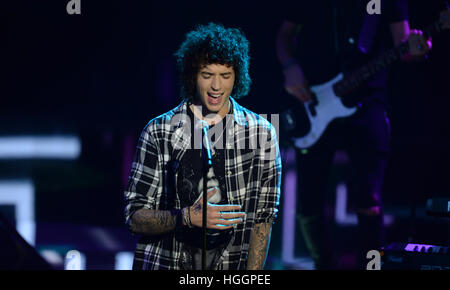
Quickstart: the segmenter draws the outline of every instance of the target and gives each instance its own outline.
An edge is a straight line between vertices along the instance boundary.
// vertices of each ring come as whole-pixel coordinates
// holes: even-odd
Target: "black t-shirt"
[[[202,151],[200,145],[193,142],[201,142],[201,138],[195,139],[195,134],[202,134],[195,125],[198,120],[190,109],[188,109],[188,114],[191,121],[191,149],[186,150],[178,166],[177,191],[179,196],[182,208],[192,205],[202,198],[203,194],[203,170]],[[228,204],[225,180],[225,153],[223,147],[218,144],[224,144],[226,131],[224,127],[224,120],[214,125],[210,126],[209,133],[209,138],[212,150],[213,165],[208,172],[207,177],[207,188],[218,187],[216,194],[209,200],[210,203],[221,204]],[[200,269],[200,265],[199,261],[195,261],[203,249],[202,229],[198,227],[190,228],[182,228],[180,237],[188,249],[189,254],[193,257],[194,268]],[[210,228],[207,232],[207,238],[208,260],[208,264],[213,263],[214,257],[220,255],[221,250],[226,246],[232,234],[232,230],[212,230]],[[215,127],[219,126],[219,130]]]
[[[320,1],[292,1],[287,4],[284,18],[289,21],[300,25],[296,41],[297,45],[295,55],[304,71],[310,85],[320,84],[330,80],[340,72],[347,72],[361,66],[393,45],[389,24],[394,22],[408,20],[407,2],[403,0],[381,0],[381,14],[368,16],[366,8],[369,0],[322,0]],[[369,87],[376,88],[386,88],[386,72],[382,71],[368,83]],[[362,27],[366,17],[371,17],[367,30],[361,34]],[[368,46],[366,52],[360,51],[359,46],[361,35],[365,40],[361,39],[362,43]]]

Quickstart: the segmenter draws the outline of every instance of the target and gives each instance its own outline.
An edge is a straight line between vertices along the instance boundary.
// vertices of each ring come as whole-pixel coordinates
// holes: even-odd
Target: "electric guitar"
[[[409,52],[409,46],[407,41],[400,45],[389,50],[358,69],[347,75],[341,73],[331,80],[325,83],[311,87],[312,99],[304,103],[300,103],[292,108],[282,113],[280,117],[285,130],[290,137],[291,144],[295,147],[301,149],[306,149],[312,146],[319,140],[330,123],[336,119],[348,117],[354,114],[357,110],[359,106],[348,107],[342,102],[343,98],[358,89],[379,72],[391,64],[399,60]],[[445,10],[440,15],[440,19],[428,26],[422,31],[425,38],[432,36],[441,32],[442,30],[450,28],[450,10]],[[291,133],[297,131],[298,127],[305,124],[305,120],[299,121],[300,115],[305,113],[310,126],[306,134],[299,137],[293,137]]]

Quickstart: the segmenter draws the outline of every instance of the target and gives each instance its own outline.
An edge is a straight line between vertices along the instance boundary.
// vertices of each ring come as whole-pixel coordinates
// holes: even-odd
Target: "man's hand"
[[[243,218],[246,214],[242,212],[230,212],[232,211],[241,209],[241,205],[217,205],[207,202],[207,229],[214,229],[223,230],[231,228],[235,225],[243,222]],[[190,219],[193,226],[202,227],[203,208],[204,204],[203,198],[196,202],[190,209]],[[215,194],[217,189],[214,189],[207,193],[208,200]]]
[[[432,44],[431,38],[425,39],[423,35],[423,32],[420,30],[411,29],[408,38],[409,50],[410,56],[417,58],[417,57],[421,57],[428,53],[431,50]]]
[[[285,78],[285,88],[287,92],[295,97],[302,102],[308,102],[311,98],[311,93],[308,87],[308,83],[303,73],[303,72],[298,64],[293,64],[284,70]]]

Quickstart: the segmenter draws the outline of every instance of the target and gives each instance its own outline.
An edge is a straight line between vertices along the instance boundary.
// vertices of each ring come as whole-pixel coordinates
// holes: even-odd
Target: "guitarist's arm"
[[[303,102],[307,101],[312,98],[308,88],[307,81],[301,68],[295,59],[293,54],[294,48],[295,37],[301,28],[301,26],[289,21],[284,21],[279,29],[277,36],[276,49],[278,58],[283,68],[283,72],[285,76],[285,88],[287,92]]]
[[[277,53],[278,58],[283,68],[288,67],[291,63],[295,62],[294,53],[293,54],[294,48],[294,44],[293,42],[298,30],[300,26],[292,22],[288,21],[284,21],[281,26],[278,32],[276,45]]]

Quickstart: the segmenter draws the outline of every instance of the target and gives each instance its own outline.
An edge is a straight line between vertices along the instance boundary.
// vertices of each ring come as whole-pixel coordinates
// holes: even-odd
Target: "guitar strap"
[[[347,68],[355,66],[359,67],[366,60],[360,57],[367,56],[371,51],[376,37],[378,25],[380,21],[380,15],[375,14],[369,15],[366,11],[366,7],[369,0],[364,1],[358,0],[341,2],[333,1],[333,9],[334,37],[335,55],[340,58],[341,64],[341,69],[345,71]]]
[[[374,42],[378,24],[380,19],[380,15],[376,14],[371,15],[367,13],[364,18],[359,36],[358,44],[358,48],[361,52],[365,54],[369,54],[372,47],[373,42]]]

